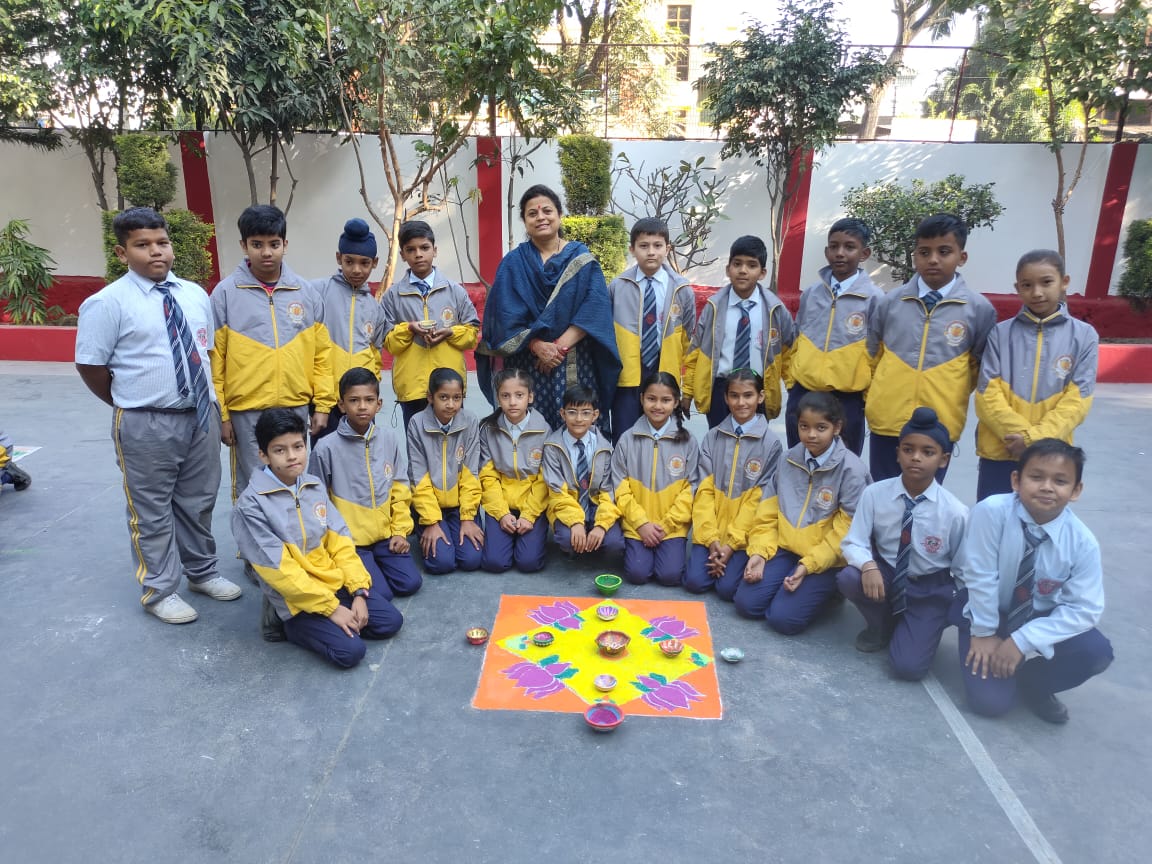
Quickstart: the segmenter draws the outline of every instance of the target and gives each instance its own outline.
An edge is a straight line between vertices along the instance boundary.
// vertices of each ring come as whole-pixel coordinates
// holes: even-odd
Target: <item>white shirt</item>
[[[511,435],[514,445],[523,433],[528,416],[526,415],[524,420],[519,424],[513,424],[508,420],[506,415],[501,414],[498,420],[501,426]]]
[[[663,426],[658,429],[651,424],[651,422],[646,419],[646,423],[650,433],[653,437],[657,439],[673,434],[670,430],[674,424],[672,419],[670,417]]]
[[[834,442],[819,456],[814,456],[805,447],[805,461],[811,459],[815,459],[817,464],[817,468],[823,467],[829,460],[834,449]]]
[[[413,274],[410,269],[408,272],[409,284],[416,290],[420,290],[415,284],[422,281],[428,285],[430,290],[436,283],[436,271],[434,267],[429,272],[426,277],[422,279]]]
[[[905,509],[904,494],[915,499],[905,488],[901,476],[875,482],[866,488],[862,494],[848,532],[841,544],[841,550],[847,563],[859,569],[874,558],[873,548],[886,563],[894,566],[897,558],[902,522]],[[968,516],[968,508],[934,480],[924,493],[925,499],[914,507],[908,574],[912,579],[943,570],[952,570],[954,560],[960,551]]]
[[[850,289],[851,285],[856,281],[862,271],[859,267],[856,272],[849,277],[843,280],[838,280],[833,277],[829,278],[834,292],[838,296],[842,293]],[[838,291],[836,286],[839,286]]]
[[[756,413],[751,419],[740,425],[730,414],[729,418],[734,435],[738,426],[741,430],[741,434],[747,435],[756,431],[761,421],[766,422],[763,415]]]
[[[951,281],[941,288],[935,289],[942,297],[947,297],[956,284],[957,278],[955,274]],[[917,276],[918,288],[918,297],[923,298],[932,290],[924,281],[922,277]]]
[[[589,468],[591,468],[597,444],[597,437],[594,428],[590,428],[582,439],[577,439],[565,428],[561,434],[564,443],[571,460],[572,466],[575,472],[579,456],[578,445],[583,444],[585,455]]]
[[[177,387],[175,367],[163,309],[164,298],[152,280],[130,272],[86,299],[80,307],[76,345],[76,362],[84,365],[107,366],[113,374],[111,389],[114,404],[120,408],[184,408],[195,406],[194,396],[182,397]],[[205,291],[194,283],[182,280],[169,273],[165,280],[175,285],[169,291],[180,307],[199,355],[211,396],[215,400],[208,352],[214,345],[214,327],[210,301]]]
[[[744,302],[753,304],[749,310],[750,326],[750,368],[759,373],[763,374],[763,362],[765,346],[764,317],[762,310],[762,301],[759,294],[759,284],[750,297],[743,300],[733,290],[730,294],[725,323],[723,344],[719,359],[719,364],[715,371],[717,375],[723,375],[737,366],[734,360],[737,329],[742,313],[738,304]]]

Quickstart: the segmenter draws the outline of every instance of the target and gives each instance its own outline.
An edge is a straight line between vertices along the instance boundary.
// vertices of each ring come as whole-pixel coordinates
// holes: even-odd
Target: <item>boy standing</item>
[[[360,560],[339,511],[332,506],[319,479],[304,472],[307,462],[306,423],[297,410],[272,409],[262,412],[255,426],[260,458],[266,469],[256,471],[234,507],[231,523],[240,554],[257,572],[264,594],[282,621],[286,639],[318,654],[340,668],[352,668],[366,655],[362,638],[381,639],[393,636],[402,627],[402,615],[373,582]]]
[[[398,233],[401,257],[409,268],[381,297],[385,327],[384,348],[395,357],[392,375],[394,392],[401,406],[405,429],[413,417],[427,406],[427,381],[435,368],[451,368],[467,379],[463,352],[475,348],[478,341],[479,320],[475,307],[464,288],[443,276],[434,266],[436,251],[434,232],[426,222],[415,220],[402,224]]]
[[[968,508],[935,481],[935,472],[949,461],[952,447],[948,432],[931,408],[918,407],[901,432],[897,457],[902,474],[867,486],[862,494],[841,549],[847,565],[836,577],[841,593],[858,607],[868,626],[856,636],[856,650],[873,653],[887,647],[893,671],[902,680],[920,680],[929,671],[957,593],[951,570],[963,539]]]
[[[815,390],[831,391],[843,405],[845,419],[841,437],[847,447],[859,456],[862,452],[865,434],[864,395],[871,382],[871,368],[866,347],[867,326],[872,306],[885,296],[860,266],[870,255],[870,229],[861,219],[843,218],[831,225],[824,253],[829,266],[820,270],[820,281],[801,293],[796,321],[797,335],[789,360],[789,376],[794,383],[789,389],[785,417],[788,448],[800,443],[797,428],[797,405],[805,393]]]
[[[933,408],[955,443],[965,426],[969,398],[974,388],[988,336],[996,320],[995,310],[983,295],[967,286],[957,271],[966,261],[967,226],[952,214],[939,214],[923,219],[917,228],[913,258],[917,275],[877,303],[869,320],[867,348],[874,371],[864,412],[871,432],[869,469],[875,481],[900,475],[896,456],[899,432],[919,404]],[[948,465],[941,467],[937,480],[942,483]]]
[[[390,430],[374,422],[381,405],[379,382],[369,369],[355,366],[343,375],[339,384],[341,417],[335,434],[321,439],[314,447],[309,464],[309,471],[322,480],[333,503],[347,524],[358,555],[372,578],[373,585],[388,599],[394,596],[409,596],[419,590],[422,580],[409,553],[409,536],[413,530],[405,451]]]
[[[311,419],[311,434],[316,435],[327,425],[327,415],[335,403],[328,334],[324,326],[322,301],[314,288],[282,262],[287,247],[285,215],[275,206],[261,205],[246,208],[239,218],[240,246],[247,257],[232,274],[217,285],[211,297],[216,343],[211,352],[213,379],[222,414],[222,442],[231,448],[232,498],[234,502],[260,465],[254,427],[262,410],[275,407],[290,408],[307,422],[310,403],[316,407]]]
[[[667,265],[671,236],[664,220],[649,217],[638,220],[631,230],[629,251],[637,262],[611,282],[607,288],[613,307],[614,329],[623,364],[612,405],[613,444],[641,417],[640,384],[655,372],[663,371],[672,375],[681,386],[683,410],[690,408],[692,370],[684,368],[696,325],[695,296],[687,279]]]
[[[211,306],[203,288],[172,275],[174,256],[164,218],[150,208],[131,208],[113,219],[117,258],[128,267],[128,273],[84,301],[80,308],[76,349],[76,369],[91,392],[114,409],[112,436],[124,481],[131,546],[145,610],[168,624],[194,622],[197,612],[175,592],[184,574],[191,590],[218,600],[236,600],[241,588],[217,574],[216,545],[210,529],[220,480],[220,417],[212,389],[209,357],[213,336]]]
[[[763,377],[765,397],[761,410],[768,418],[777,417],[781,407],[781,385],[788,353],[794,343],[795,327],[793,318],[779,298],[758,282],[766,276],[767,247],[760,238],[746,234],[732,243],[726,274],[730,283],[711,297],[700,312],[687,366],[692,370],[691,387],[698,410],[707,415],[709,429],[718,426],[728,414],[724,397],[728,370],[750,368]]]
[[[347,221],[338,241],[337,261],[338,271],[326,280],[319,280],[312,285],[320,295],[323,306],[323,321],[331,346],[332,387],[335,393],[343,375],[353,367],[367,368],[379,380],[381,369],[381,349],[384,338],[384,314],[380,305],[372,295],[368,279],[378,263],[376,240],[365,220],[355,218]],[[326,427],[320,435],[335,431],[342,416],[339,408],[334,408],[329,415]]]
[[[997,717],[1010,709],[1018,693],[1033,712],[1049,723],[1067,722],[1068,710],[1054,694],[1075,687],[1108,668],[1114,656],[1110,642],[1095,628],[1105,606],[1099,545],[1090,531],[1066,506],[1082,492],[1083,450],[1050,437],[1033,443],[1020,455],[1020,468],[1011,475],[1014,494],[993,495],[972,508],[958,575],[964,587],[964,620],[959,633],[959,652],[969,707],[978,714]]]
[[[552,432],[545,441],[542,471],[550,492],[548,513],[556,542],[567,554],[581,554],[602,549],[618,554],[624,551],[624,537],[619,524],[619,512],[612,498],[611,467],[612,447],[597,433],[596,424],[599,418],[598,395],[590,388],[577,385],[564,392],[561,414],[566,426]]]

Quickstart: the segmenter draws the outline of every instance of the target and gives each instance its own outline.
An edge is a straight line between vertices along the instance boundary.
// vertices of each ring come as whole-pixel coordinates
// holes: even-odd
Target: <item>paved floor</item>
[[[954,635],[948,632],[927,685],[891,681],[881,660],[852,650],[859,616],[847,606],[798,639],[779,637],[708,597],[715,644],[742,646],[749,659],[719,669],[726,716],[720,721],[631,718],[611,737],[590,734],[576,715],[473,710],[470,706],[482,654],[463,641],[465,627],[493,619],[500,593],[591,594],[594,566],[576,567],[556,559],[538,576],[477,574],[430,578],[421,594],[401,602],[406,627],[392,643],[373,645],[363,666],[343,674],[293,646],[264,644],[257,633],[258,596],[253,589],[230,605],[189,594],[202,616],[192,626],[166,626],[140,612],[129,560],[122,494],[109,435],[110,411],[88,395],[68,365],[0,363],[0,424],[20,443],[43,447],[23,462],[35,479],[29,491],[0,495],[0,854],[2,862],[537,862],[637,861],[684,862],[1141,862],[1149,860],[1152,689],[1151,586],[1147,571],[1152,479],[1152,387],[1103,386],[1081,437],[1090,454],[1085,493],[1076,510],[1103,541],[1109,604],[1102,627],[1116,645],[1117,662],[1104,675],[1066,696],[1073,718],[1066,728],[1049,727],[1022,710],[995,722],[968,715],[960,699]],[[971,502],[976,480],[969,432],[947,485]],[[224,573],[239,577],[223,489],[215,521]],[[675,589],[624,589],[632,597],[681,597]]]

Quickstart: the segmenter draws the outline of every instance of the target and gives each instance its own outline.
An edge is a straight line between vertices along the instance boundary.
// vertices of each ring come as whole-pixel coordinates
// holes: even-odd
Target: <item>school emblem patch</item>
[[[1058,590],[1062,584],[1059,580],[1045,579],[1039,579],[1036,584],[1038,594],[1046,596],[1051,594]]]
[[[831,510],[835,503],[835,493],[832,487],[828,486],[822,486],[815,490],[813,497],[814,505],[818,508],[825,511]]]
[[[458,465],[462,464],[464,460],[465,452],[463,444],[457,446],[455,453],[455,457]]]
[[[391,480],[394,475],[394,468],[393,464],[389,462],[384,464],[383,473],[386,480]]]
[[[859,311],[851,314],[845,319],[845,327],[848,333],[855,336],[860,334],[865,330],[866,324],[866,317],[864,313]]]
[[[935,536],[925,536],[922,541],[922,547],[927,554],[938,554],[943,548],[943,541],[941,537]]]
[[[749,479],[754,480],[760,474],[762,467],[762,462],[758,459],[750,459],[746,461],[744,470],[745,476]]]
[[[207,347],[208,336],[207,329],[208,328],[202,327],[197,329],[196,334],[196,342],[202,347]]]
[[[673,455],[668,459],[667,466],[668,473],[673,477],[679,477],[684,474],[686,467],[685,459],[681,456],[677,455]]]
[[[371,339],[374,330],[374,326],[372,321],[366,321],[363,328],[365,336],[370,339]]]
[[[440,319],[443,326],[448,327],[453,326],[456,319],[455,313],[453,309],[449,307],[443,307],[440,313]]]
[[[967,325],[962,321],[957,320],[947,323],[944,332],[945,338],[948,344],[953,347],[957,347],[963,343],[967,334]]]
[[[538,466],[542,460],[543,452],[541,448],[533,448],[529,453],[528,461],[530,466],[533,467]]]
[[[291,321],[296,324],[302,324],[304,316],[304,307],[299,301],[291,301],[287,307],[287,313]]]
[[[679,316],[681,312],[681,306],[677,303],[673,302],[670,307],[669,311],[670,317],[674,318]]]
[[[780,334],[778,328],[774,327],[770,327],[768,331],[768,340],[771,345],[778,345],[780,341]]]
[[[327,510],[325,502],[319,502],[315,504],[313,512],[315,517],[323,526],[327,527]]]
[[[1053,363],[1053,370],[1058,377],[1063,380],[1070,374],[1072,366],[1072,357],[1067,353],[1056,358]]]

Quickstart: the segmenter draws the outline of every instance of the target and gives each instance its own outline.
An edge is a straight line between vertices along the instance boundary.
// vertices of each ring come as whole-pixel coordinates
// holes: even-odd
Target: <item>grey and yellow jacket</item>
[[[309,472],[319,477],[326,486],[330,499],[347,524],[352,539],[357,546],[368,546],[395,536],[406,536],[413,532],[407,458],[395,435],[388,428],[372,422],[364,436],[354,432],[345,416],[340,421],[334,434],[326,435],[317,442],[310,457]]]
[[[482,490],[481,502],[485,513],[498,521],[512,511],[517,511],[521,518],[534,521],[546,511],[548,502],[548,488],[541,471],[544,444],[551,431],[542,415],[531,408],[525,420],[524,430],[515,442],[499,416],[494,422],[482,422],[480,429],[480,479]]]
[[[1090,324],[1070,317],[1063,303],[1056,312],[1041,320],[1025,307],[1013,319],[997,324],[989,337],[982,361],[975,403],[977,418],[977,452],[980,457],[996,460],[1013,459],[1002,441],[1009,433],[1022,435],[1027,446],[1040,438],[1053,437],[1072,443],[1074,429],[1084,421],[1093,401],[1098,361],[1099,336]]]
[[[425,297],[410,284],[408,270],[382,295],[381,303],[384,313],[384,348],[395,358],[392,373],[394,390],[399,401],[409,401],[424,398],[427,392],[429,376],[434,369],[442,367],[454,369],[467,379],[463,352],[476,347],[479,331],[479,318],[474,305],[463,287],[443,277],[437,268],[435,282]],[[414,335],[407,324],[412,321],[433,321],[438,328],[451,327],[451,334],[443,341],[430,347],[422,335]]]
[[[997,321],[994,308],[982,294],[968,287],[959,273],[954,286],[930,313],[919,296],[919,277],[892,291],[875,305],[869,323],[867,346],[873,369],[872,380],[864,408],[870,431],[884,436],[897,436],[917,406],[933,407],[955,443],[965,426],[969,398],[975,386],[988,335]]]
[[[685,368],[690,352],[691,341],[696,325],[695,295],[687,279],[666,264],[663,268],[667,283],[661,317],[659,370],[669,373],[680,383],[684,396],[691,396],[692,373]],[[608,289],[612,301],[615,336],[623,367],[618,382],[618,387],[639,387],[641,383],[641,342],[644,290],[642,286],[643,274],[635,263],[609,284]]]
[[[265,471],[257,471],[236,502],[231,518],[231,525],[240,556],[253,567],[261,581],[262,588],[281,619],[286,620],[302,612],[329,616],[340,603],[335,593],[342,588],[350,592],[371,587],[371,578],[358,557],[347,527],[336,508],[332,506],[319,479],[309,474],[302,475],[295,488],[289,488]]]
[[[481,493],[479,474],[480,451],[478,419],[468,411],[462,410],[454,416],[447,432],[443,431],[430,406],[411,418],[408,427],[409,474],[412,491],[412,504],[423,527],[441,521],[443,509],[459,508],[461,520],[474,520],[480,507]]]
[[[772,494],[772,482],[780,464],[783,448],[777,436],[769,429],[766,421],[758,423],[753,431],[737,436],[730,416],[706,434],[700,448],[700,480],[693,504],[693,543],[709,547],[714,541],[740,551],[747,548],[749,532],[753,529],[758,509],[763,500]]]
[[[331,356],[333,391],[339,393],[339,379],[352,367],[367,368],[379,378],[381,373],[381,354],[385,331],[385,317],[381,305],[372,294],[367,282],[355,290],[341,273],[337,272],[328,278],[312,282],[313,288],[320,294],[323,310],[323,320],[332,347]]]
[[[824,465],[811,472],[807,466],[807,450],[803,444],[798,444],[787,452],[756,515],[755,524],[749,536],[748,552],[771,560],[782,548],[798,555],[810,574],[844,566],[841,544],[848,530],[862,492],[872,479],[862,461],[836,437],[832,445],[832,451]]]
[[[612,480],[615,503],[621,514],[623,532],[628,539],[639,539],[638,528],[649,521],[663,528],[666,538],[686,537],[691,524],[693,498],[698,480],[699,450],[697,443],[690,435],[683,441],[677,441],[669,435],[658,438],[653,436],[647,419],[643,417],[617,441],[612,458]],[[670,430],[675,430],[675,420],[669,422]]]
[[[831,287],[831,267],[820,269],[820,281],[801,293],[796,321],[797,333],[789,361],[788,375],[791,380],[808,390],[820,391],[863,392],[869,388],[872,371],[866,346],[869,319],[872,307],[884,297],[884,292],[873,283],[868,275],[861,270],[848,288],[835,297]]]
[[[550,493],[548,512],[550,520],[571,527],[585,522],[585,515],[580,502],[580,482],[566,443],[563,437],[564,429],[557,429],[545,440],[542,473]],[[590,460],[589,499],[595,510],[594,525],[606,531],[621,517],[612,495],[613,488],[611,475],[612,449],[605,436],[598,435],[596,448]]]
[[[276,288],[269,294],[244,261],[210,294],[215,328],[215,343],[210,352],[213,381],[223,420],[228,420],[231,411],[246,411],[314,404],[317,411],[328,413],[336,403],[331,364],[331,346],[323,320],[323,305],[316,289],[284,264]]]

